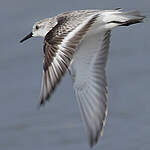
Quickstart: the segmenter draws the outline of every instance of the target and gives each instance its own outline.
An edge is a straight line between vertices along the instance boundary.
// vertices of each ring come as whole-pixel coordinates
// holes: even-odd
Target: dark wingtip
[[[93,137],[94,136],[90,136],[89,143],[90,148],[94,148],[92,147],[97,143]]]
[[[42,98],[41,97],[39,105],[40,107],[43,106],[44,106],[45,102],[46,101]]]
[[[91,134],[89,138],[89,145],[91,149],[92,147],[93,149],[94,145],[96,145],[101,135],[100,131],[101,133],[101,129],[98,129],[96,135],[94,136]]]
[[[41,100],[40,103],[37,104],[37,109],[39,110],[43,105],[44,107],[45,102]]]
[[[90,148],[92,149],[94,146],[95,145],[97,144],[97,140],[91,140],[89,144]]]
[[[48,101],[48,100],[50,96],[50,94],[47,94],[47,96],[45,98],[41,96],[39,106],[37,107],[41,107],[44,106],[46,101]]]
[[[119,8],[115,8],[115,10],[122,10],[122,8],[118,7]]]
[[[94,144],[93,141],[90,141],[90,145],[89,143],[90,148],[93,148]]]
[[[40,106],[44,106],[45,103],[44,100],[41,100],[39,104]]]

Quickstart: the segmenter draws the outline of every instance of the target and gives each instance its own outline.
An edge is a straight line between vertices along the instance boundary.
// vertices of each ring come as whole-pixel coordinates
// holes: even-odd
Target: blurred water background
[[[109,57],[107,65],[107,73],[109,96],[108,104],[109,110],[107,121],[105,128],[104,135],[93,149],[94,150],[150,150],[150,21],[150,0],[91,0],[43,0],[27,0],[23,1],[19,0],[1,0],[0,7],[0,83],[0,150],[74,150],[78,149],[85,150],[89,149],[86,136],[85,135],[80,116],[73,92],[71,79],[68,72],[52,97],[50,102],[44,107],[39,110],[36,106],[39,102],[40,87],[41,83],[43,51],[42,50],[43,38],[36,39],[32,38],[23,44],[18,43],[20,39],[30,32],[34,22],[44,18],[51,17],[62,12],[75,9],[113,9],[118,7],[125,8],[125,10],[136,9],[142,11],[147,17],[145,23],[127,27],[121,27],[113,30],[112,35]]]

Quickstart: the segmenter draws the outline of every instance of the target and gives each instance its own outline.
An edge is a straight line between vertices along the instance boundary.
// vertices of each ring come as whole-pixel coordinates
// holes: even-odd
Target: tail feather
[[[145,17],[141,15],[140,11],[134,10],[132,11],[130,11],[124,12],[124,15],[130,16],[143,17]]]
[[[129,25],[143,22],[143,21],[145,17],[144,15],[143,17],[139,11],[127,11],[129,12],[124,12],[126,13],[122,14],[128,18],[128,20],[124,22],[121,22],[120,26],[129,26]]]
[[[123,12],[119,10],[115,10],[114,12],[105,12],[104,16],[103,20],[104,18],[104,22],[106,22],[108,28],[112,28],[118,26],[129,26],[129,25],[143,22],[143,21],[145,17],[144,15],[143,17],[139,11],[133,11]]]
[[[142,19],[138,18],[140,19],[135,18],[137,19],[131,19],[123,22],[119,21],[112,21],[108,23],[115,23],[119,25],[117,26],[128,26],[134,24],[143,22],[143,19],[145,18],[140,18]]]
[[[143,22],[143,19],[132,19],[125,22],[121,22],[123,23],[120,22],[119,24],[121,24],[118,26],[128,26],[134,24]]]

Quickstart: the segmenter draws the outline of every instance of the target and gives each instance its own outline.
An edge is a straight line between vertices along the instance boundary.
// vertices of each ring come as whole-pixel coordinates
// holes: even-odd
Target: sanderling
[[[20,41],[21,43],[27,39],[33,36],[34,37],[40,36],[44,37],[44,45],[43,49],[44,53],[43,68],[43,72],[41,94],[41,98],[40,105],[44,104],[50,97],[56,86],[60,81],[62,76],[65,74],[66,70],[69,70],[73,81],[73,85],[76,98],[79,105],[80,110],[83,121],[88,135],[89,143],[91,147],[96,144],[100,135],[102,135],[106,117],[107,113],[107,96],[105,68],[106,64],[110,40],[110,33],[112,29],[118,26],[126,26],[142,22],[144,18],[138,11],[134,11],[122,12],[121,9],[116,9],[114,10],[81,10],[63,13],[51,18],[44,19],[34,24],[32,31],[30,34]]]

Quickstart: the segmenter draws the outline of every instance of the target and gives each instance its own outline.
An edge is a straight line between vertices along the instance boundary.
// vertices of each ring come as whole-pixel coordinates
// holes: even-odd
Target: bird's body
[[[113,28],[119,26],[128,26],[128,25],[142,22],[144,18],[138,11],[123,12],[119,9],[115,10],[106,10],[102,11],[98,10],[82,10],[64,13],[59,15],[52,18],[48,18],[40,21],[34,24],[33,29],[31,34],[24,38],[21,42],[32,36],[40,36],[44,37],[44,52],[43,69],[43,73],[41,95],[41,105],[45,103],[46,100],[48,100],[51,94],[67,70],[70,72],[73,82],[74,90],[77,101],[79,105],[83,121],[88,134],[89,142],[92,147],[97,141],[99,137],[102,132],[105,122],[107,111],[107,89],[105,70],[108,52],[110,37],[110,33]]]

